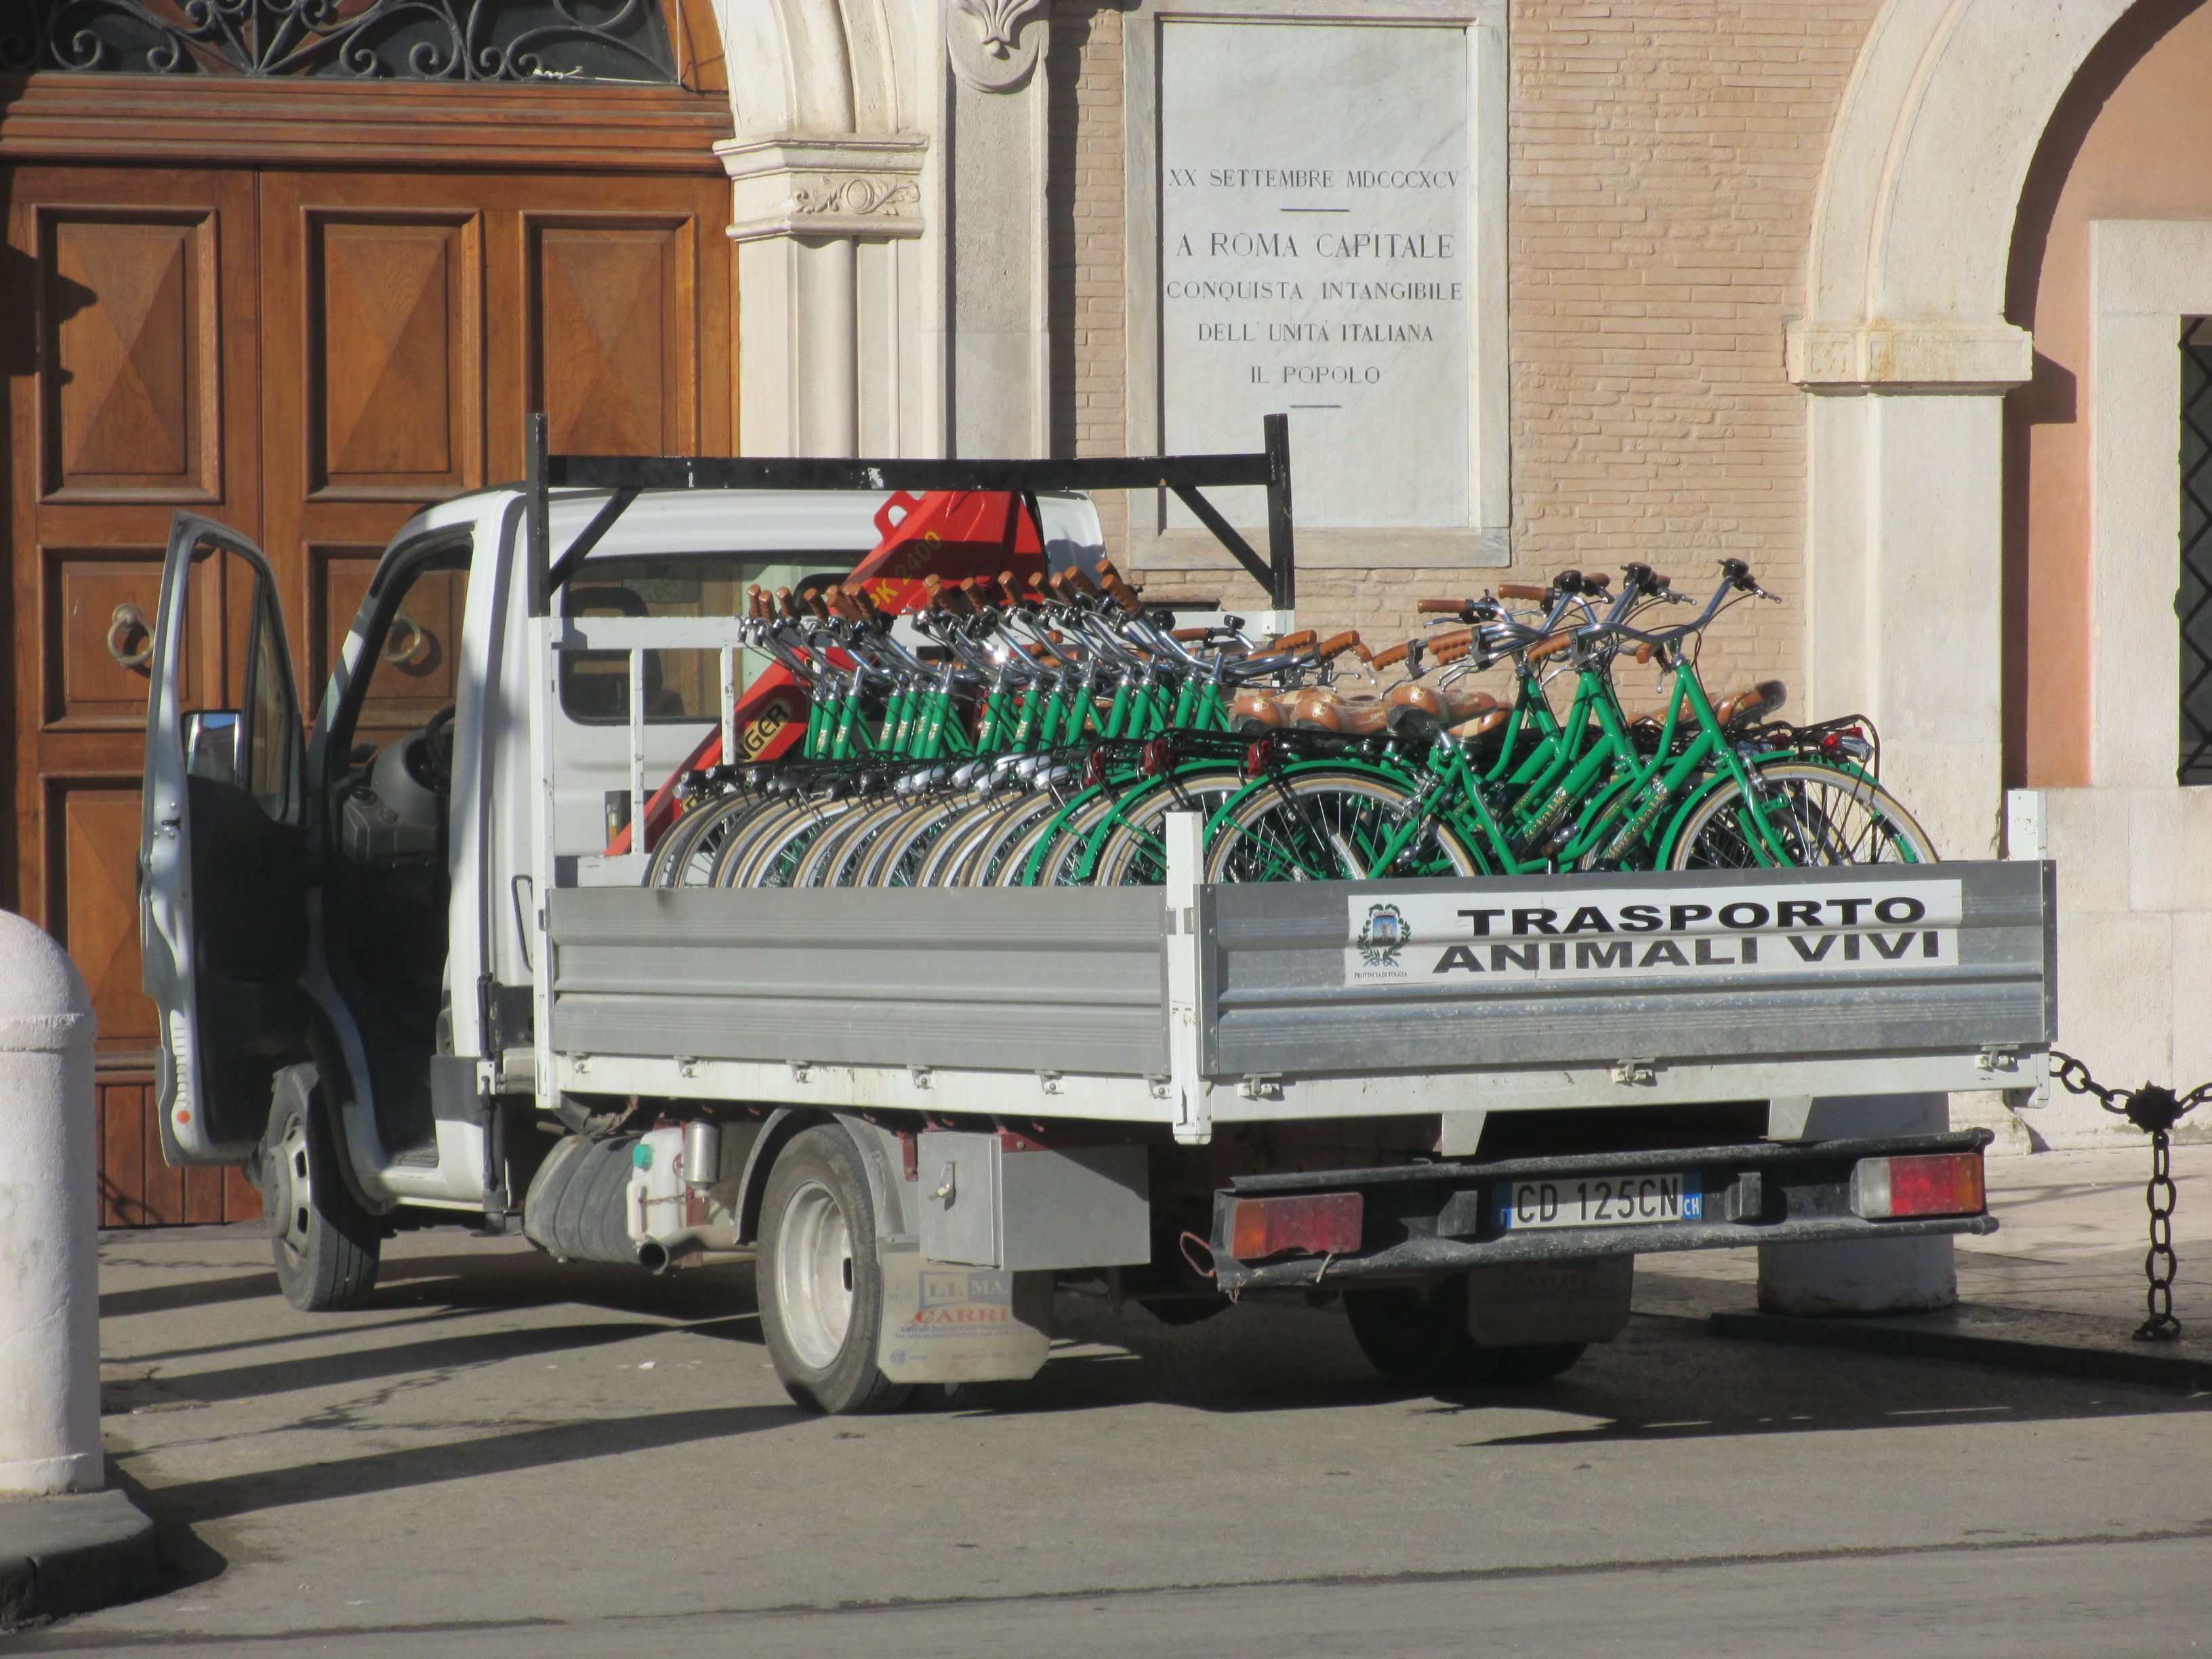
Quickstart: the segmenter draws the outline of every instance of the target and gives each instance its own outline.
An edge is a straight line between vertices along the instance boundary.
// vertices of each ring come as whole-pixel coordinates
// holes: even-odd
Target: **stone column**
[[[94,1120],[93,1054],[94,1019],[82,980],[59,944],[21,916],[0,912],[0,1496],[98,1491],[103,1481],[100,1413],[96,1228],[98,1200]]]
[[[740,453],[842,456],[908,453],[914,435],[902,430],[900,413],[915,404],[897,351],[908,273],[901,251],[922,235],[921,177],[928,143],[918,135],[752,137],[716,145],[734,189],[731,236],[738,244]]]
[[[1984,321],[1792,326],[1788,337],[1789,375],[1809,393],[1807,710],[1823,716],[1861,711],[1873,719],[1882,738],[1882,781],[1921,822],[1947,858],[1996,857],[2002,828],[2002,396],[2029,375],[2033,347],[2027,332],[1994,317]],[[1772,1312],[1887,1313],[1949,1305],[1957,1299],[1953,1240],[1942,1237],[1761,1248],[1760,1304]],[[1917,1095],[1822,1099],[1798,1104],[1802,1123],[1774,1131],[1815,1139],[1941,1132],[1949,1126],[1948,1096]]]
[[[948,453],[971,456],[1043,456],[1049,445],[1049,344],[1048,224],[1048,97],[1042,63],[1049,41],[1042,0],[951,0],[945,20],[951,79],[945,110],[948,290]]]

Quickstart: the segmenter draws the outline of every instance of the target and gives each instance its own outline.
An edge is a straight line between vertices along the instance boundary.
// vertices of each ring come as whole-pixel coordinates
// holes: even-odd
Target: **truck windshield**
[[[747,587],[756,584],[772,589],[843,577],[844,570],[829,573],[785,555],[748,553],[590,559],[560,593],[563,615],[681,617],[739,615]],[[695,723],[716,720],[719,669],[714,652],[664,648],[646,653],[643,678],[648,723]],[[629,720],[627,656],[621,652],[565,652],[562,657],[561,697],[564,714],[584,724],[621,724]],[[739,690],[769,660],[756,653],[739,653]]]

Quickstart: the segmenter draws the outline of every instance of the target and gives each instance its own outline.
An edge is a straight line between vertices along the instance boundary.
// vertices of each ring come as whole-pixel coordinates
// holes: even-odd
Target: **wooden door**
[[[233,525],[262,545],[276,569],[305,705],[312,709],[383,547],[424,503],[521,475],[526,413],[548,411],[555,447],[599,453],[728,453],[733,428],[727,184],[713,173],[462,172],[25,167],[9,173],[9,239],[0,295],[10,390],[14,811],[0,822],[14,892],[0,896],[61,937],[85,974],[98,1012],[104,1221],[110,1225],[258,1216],[258,1200],[235,1174],[165,1169],[149,1110],[155,1018],[139,988],[136,885],[147,638],[168,521],[180,506]],[[377,741],[417,725],[452,701],[461,585],[410,600],[410,631],[374,685],[362,735]]]
[[[727,189],[712,179],[547,174],[484,175],[265,173],[261,179],[260,253],[264,324],[264,547],[297,554],[286,609],[306,622],[296,656],[311,687],[325,678],[386,542],[422,503],[522,475],[526,414],[544,409],[556,448],[591,453],[727,453],[731,440]],[[362,736],[374,741],[412,727],[450,702],[460,584],[448,580],[409,602],[409,628],[372,684]]]

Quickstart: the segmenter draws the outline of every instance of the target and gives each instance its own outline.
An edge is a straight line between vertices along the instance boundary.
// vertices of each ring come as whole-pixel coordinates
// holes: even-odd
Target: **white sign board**
[[[1475,523],[1470,425],[1475,265],[1468,32],[1418,26],[1176,21],[1163,27],[1160,66],[1160,350],[1163,440],[1169,453],[1221,453],[1256,448],[1262,415],[1289,412],[1297,523],[1303,527],[1463,529]],[[1221,503],[1234,523],[1264,523],[1259,491],[1222,491]]]
[[[1348,896],[1346,985],[1593,981],[1662,977],[1680,980],[1918,971],[1957,964],[1962,884],[1956,879],[1887,878],[1870,872],[1866,882],[1844,890],[1776,884],[1709,889],[1518,888],[1509,897],[1425,894]]]

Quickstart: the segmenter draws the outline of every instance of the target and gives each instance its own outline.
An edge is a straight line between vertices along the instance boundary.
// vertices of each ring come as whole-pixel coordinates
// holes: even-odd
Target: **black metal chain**
[[[2124,1117],[2151,1136],[2152,1172],[2145,1193],[2149,1218],[2149,1247],[2145,1258],[2148,1316],[2133,1334],[2137,1340],[2175,1340],[2182,1328],[2172,1309],[2172,1287],[2179,1261],[2172,1247],[2171,1222],[2179,1191],[2171,1176],[2170,1130],[2181,1117],[2212,1096],[2212,1083],[2203,1084],[2182,1096],[2165,1086],[2147,1083],[2131,1092],[2098,1085],[2080,1060],[2054,1049],[2052,1079],[2072,1092],[2094,1097],[2108,1111]]]

